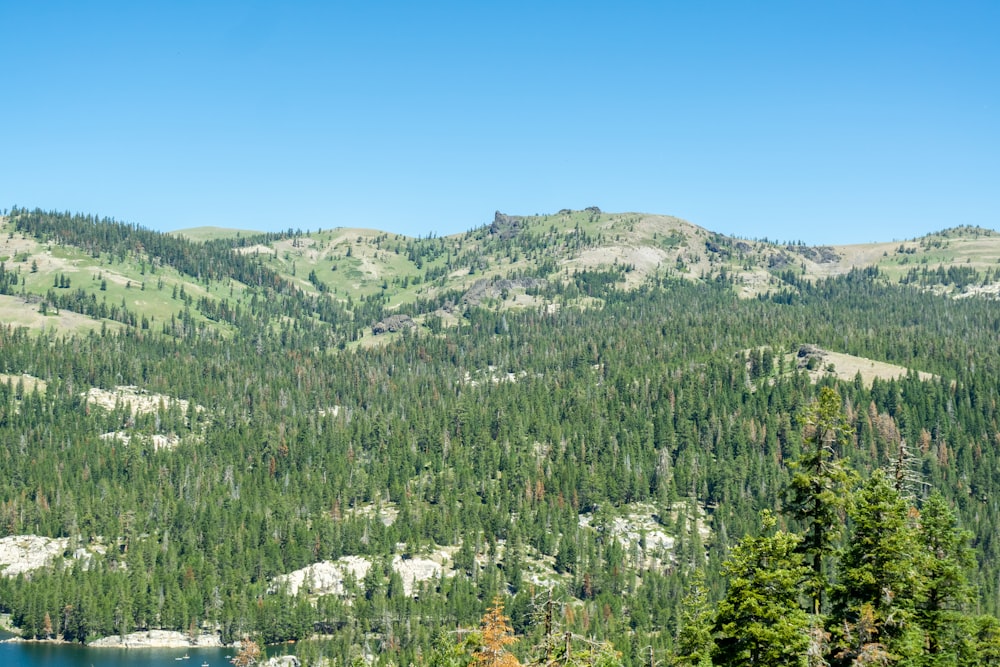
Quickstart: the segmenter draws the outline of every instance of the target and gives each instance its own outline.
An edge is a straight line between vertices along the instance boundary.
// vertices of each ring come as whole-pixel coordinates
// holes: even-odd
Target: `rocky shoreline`
[[[216,634],[203,634],[192,641],[188,635],[179,631],[151,630],[132,633],[122,636],[116,635],[95,640],[86,644],[88,647],[101,648],[122,648],[126,649],[153,648],[221,648],[226,646]],[[41,639],[27,639],[16,636],[2,641],[9,642],[64,644],[72,643],[59,638]]]
[[[236,647],[239,643],[225,645],[217,635],[203,634],[193,641],[186,634],[175,631],[152,630],[128,634],[123,637],[118,636],[102,638],[87,644],[87,648],[151,649],[162,648],[213,648]],[[294,655],[273,656],[261,663],[262,667],[301,667],[301,661]],[[68,645],[72,643],[59,638],[41,639],[27,639],[16,636],[0,641],[0,643],[31,643],[64,644]]]
[[[118,635],[106,637],[87,643],[89,647],[112,648],[219,648],[225,646],[217,634],[202,634],[193,640],[186,634],[177,631],[151,630],[127,634],[123,637]]]

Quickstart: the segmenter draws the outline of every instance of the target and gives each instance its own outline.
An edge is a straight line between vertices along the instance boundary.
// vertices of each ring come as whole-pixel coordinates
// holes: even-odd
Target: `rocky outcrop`
[[[265,667],[301,667],[301,662],[298,657],[291,655],[287,655],[283,656],[270,658],[264,663]]]
[[[778,253],[770,255],[768,259],[768,268],[774,270],[782,269],[794,265],[794,260],[791,256],[784,252],[778,252]]]
[[[396,314],[388,317],[383,320],[372,325],[372,334],[378,335],[400,331],[406,328],[416,327],[416,322],[408,315],[400,314]]]
[[[177,408],[183,413],[187,413],[190,405],[189,401],[156,393],[151,393],[136,386],[118,386],[112,391],[94,387],[83,394],[84,399],[89,403],[98,405],[108,410],[112,410],[119,406],[126,407],[134,414],[152,414],[163,408],[169,408],[176,404]],[[205,410],[203,406],[195,405],[195,410],[201,412]]]
[[[346,591],[343,583],[348,576],[359,582],[366,576],[371,566],[370,560],[366,558],[357,556],[344,556],[335,561],[324,561],[316,563],[277,578],[276,582],[287,586],[287,592],[292,595],[296,595],[300,589],[305,588],[307,593],[318,595],[344,595]]]
[[[404,593],[412,596],[417,583],[440,577],[443,571],[442,565],[433,560],[418,558],[404,558],[397,555],[392,562],[392,568],[402,578]]]
[[[88,646],[106,648],[185,648],[196,647],[205,648],[220,647],[224,645],[217,634],[202,634],[193,640],[187,635],[178,631],[155,630],[132,633],[123,636],[116,635],[99,639],[89,643]]]
[[[66,559],[81,560],[85,568],[89,566],[91,559],[106,552],[106,547],[98,543],[92,543],[70,551],[70,538],[54,538],[32,535],[12,535],[0,539],[0,575],[12,577],[56,564]]]
[[[508,216],[496,210],[494,220],[489,229],[489,234],[498,236],[502,239],[506,239],[514,237],[522,230],[523,218],[516,216]]]
[[[805,368],[810,370],[817,369],[827,355],[826,351],[812,344],[802,344],[797,353],[797,366],[800,368]]]
[[[69,542],[68,538],[51,538],[32,535],[14,535],[0,539],[0,574],[11,577],[45,567],[64,554],[68,547]]]
[[[310,595],[345,595],[347,591],[344,582],[349,577],[358,583],[363,580],[371,568],[371,562],[369,558],[358,556],[344,556],[335,561],[324,561],[316,563],[277,578],[276,583],[286,586],[288,594],[295,595],[302,589]],[[402,579],[404,594],[412,595],[420,582],[440,577],[445,570],[440,561],[449,557],[442,552],[437,554],[437,560],[425,558],[405,558],[396,554],[391,563],[391,567]]]
[[[548,284],[546,280],[537,278],[517,278],[513,279],[484,279],[476,281],[461,298],[460,302],[464,305],[476,306],[485,298],[495,298],[501,296],[506,292],[516,289],[530,289],[543,287]]]
[[[839,261],[840,257],[832,247],[828,246],[818,246],[814,247],[801,245],[790,245],[785,248],[794,252],[816,263],[831,263]]]

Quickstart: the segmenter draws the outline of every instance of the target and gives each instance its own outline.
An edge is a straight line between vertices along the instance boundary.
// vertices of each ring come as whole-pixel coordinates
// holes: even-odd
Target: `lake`
[[[39,643],[0,643],[0,666],[11,667],[200,667],[206,662],[212,667],[232,667],[226,657],[236,651],[231,648],[143,649],[91,648],[75,645]],[[0,632],[0,639],[10,638],[8,634]],[[185,654],[190,657],[183,660]]]

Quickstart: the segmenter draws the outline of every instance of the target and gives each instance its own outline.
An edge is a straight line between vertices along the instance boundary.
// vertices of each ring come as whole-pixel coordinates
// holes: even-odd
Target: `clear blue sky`
[[[361,226],[411,234],[461,232],[491,220],[494,210],[526,215],[596,205],[605,210],[673,214],[718,232],[822,244],[900,239],[963,223],[1000,228],[1000,2],[925,1],[665,2],[466,2],[0,2],[0,138],[0,209],[14,205],[96,213],[162,230],[207,225],[261,229]]]

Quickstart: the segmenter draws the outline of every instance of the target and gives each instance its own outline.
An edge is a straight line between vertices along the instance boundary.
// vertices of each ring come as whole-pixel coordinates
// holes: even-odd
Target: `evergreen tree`
[[[920,545],[915,525],[915,511],[909,508],[884,471],[878,468],[856,493],[849,513],[854,527],[840,564],[840,581],[836,590],[835,619],[844,636],[864,634],[877,639],[889,654],[897,659],[912,658],[921,653],[923,634],[917,622],[915,612],[922,594],[923,576],[928,564]]]
[[[700,568],[694,572],[689,590],[681,604],[680,621],[675,650],[677,664],[692,667],[712,667],[712,654],[715,649],[713,634],[714,610],[709,602],[704,573]]]
[[[726,666],[776,667],[784,665],[806,667],[809,642],[809,618],[799,605],[799,583],[810,573],[797,552],[801,538],[795,534],[778,531],[771,535],[744,538],[734,548],[729,559],[723,563],[723,575],[729,578],[729,587],[724,599],[718,605],[715,663]],[[766,510],[761,516],[764,531],[772,530],[777,521]]]
[[[940,657],[954,658],[965,633],[962,622],[963,613],[972,598],[973,590],[967,578],[974,566],[973,552],[968,545],[971,535],[957,526],[955,515],[939,491],[935,489],[923,506],[920,518],[918,540],[924,551],[925,563],[922,572],[922,595],[916,607],[916,617],[927,634],[927,651],[937,664],[941,664]]]
[[[841,533],[850,475],[845,461],[841,456],[843,449],[850,441],[850,427],[841,409],[841,397],[831,387],[823,387],[817,400],[808,408],[803,420],[803,437],[804,451],[799,460],[791,464],[792,476],[787,493],[786,512],[806,525],[806,535],[798,548],[810,562],[812,572],[808,581],[814,615],[821,612],[823,593],[827,586],[825,560],[833,551]]]

